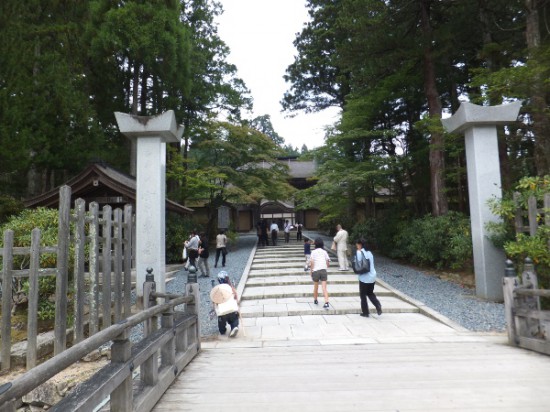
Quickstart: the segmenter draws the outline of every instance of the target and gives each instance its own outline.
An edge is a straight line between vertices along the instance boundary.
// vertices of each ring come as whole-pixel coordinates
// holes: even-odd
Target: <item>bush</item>
[[[0,231],[2,238],[0,240],[0,247],[3,247],[3,235],[4,231],[10,229],[14,231],[14,247],[30,247],[31,239],[31,233],[34,228],[39,228],[41,231],[41,246],[50,246],[57,245],[58,227],[58,211],[54,209],[39,208],[31,210],[24,210],[17,215],[12,217],[9,221],[0,227]],[[55,276],[43,276],[39,278],[39,304],[38,315],[39,319],[44,320],[53,319],[55,315],[55,300],[49,298],[55,294],[56,282]],[[56,253],[40,254],[40,267],[44,268],[49,267],[56,267]],[[12,285],[16,294],[23,294],[28,296],[28,280],[24,279],[19,279]],[[14,268],[25,269],[29,269],[29,256],[14,256]],[[70,266],[75,259],[70,259]],[[69,270],[70,275],[73,270]]]
[[[9,217],[15,215],[19,213],[23,210],[23,206],[21,202],[14,198],[10,196],[6,195],[0,195],[0,224],[7,221]]]
[[[514,227],[515,212],[517,207],[527,211],[529,197],[534,196],[540,206],[545,194],[550,192],[550,176],[543,177],[526,177],[520,180],[514,189],[519,194],[517,206],[512,199],[512,193],[505,194],[502,199],[494,200],[489,203],[493,213],[502,218],[502,223],[493,223],[487,227],[490,233],[490,238],[495,245],[504,247],[507,256],[518,263],[520,273],[525,258],[530,257],[534,262],[541,287],[546,288],[550,287],[550,250],[548,246],[550,239],[550,226],[539,226],[535,236],[522,233],[516,234]],[[537,215],[538,220],[542,220],[542,215]]]
[[[365,238],[370,245],[389,257],[408,261],[415,264],[433,266],[437,268],[464,269],[470,270],[472,266],[472,249],[469,218],[459,213],[451,212],[449,214],[439,217],[427,216],[421,219],[409,220],[401,220],[392,214],[386,219],[373,219],[354,225],[352,232],[352,239]]]
[[[414,220],[403,229],[396,237],[397,251],[401,256],[394,256],[410,260],[413,263],[423,265],[433,265],[438,268],[463,269],[469,269],[472,265],[472,250],[469,218],[457,212],[450,212],[444,216],[434,217],[429,215],[423,218]]]

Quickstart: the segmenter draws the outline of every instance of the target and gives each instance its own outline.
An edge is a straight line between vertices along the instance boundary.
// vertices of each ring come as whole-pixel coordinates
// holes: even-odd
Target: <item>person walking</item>
[[[189,239],[187,246],[189,262],[189,267],[193,265],[197,269],[197,263],[196,261],[199,256],[199,245],[200,239],[195,230],[193,230]]]
[[[205,233],[201,233],[200,238],[199,249],[198,268],[201,272],[201,277],[210,277],[210,273],[208,261],[209,254],[208,239]]]
[[[322,288],[325,302],[323,306],[325,310],[329,310],[329,297],[327,287],[327,270],[330,263],[330,259],[327,253],[324,249],[324,241],[320,238],[316,238],[314,242],[315,248],[311,253],[310,266],[311,276],[314,283],[314,288],[313,292],[314,298],[314,304],[318,304],[318,291],[319,281],[321,281]]]
[[[307,272],[310,270],[311,254],[311,241],[308,239],[304,239],[304,248],[305,264],[304,271]]]
[[[284,235],[285,243],[289,243],[290,239],[290,231],[292,226],[291,225],[288,220],[286,220],[284,226]]]
[[[277,240],[279,229],[279,228],[276,222],[274,221],[273,221],[270,227],[272,245],[275,246],[277,245]]]
[[[262,219],[260,223],[261,237],[261,245],[263,246],[267,246],[269,245],[268,238],[268,230],[267,223],[265,219]]]
[[[297,241],[301,241],[302,239],[302,233],[303,225],[299,222],[298,221],[296,225],[297,231]]]
[[[216,247],[215,266],[213,267],[217,268],[218,263],[220,255],[221,253],[222,257],[222,267],[225,267],[226,263],[226,259],[227,251],[226,247],[227,245],[227,237],[224,230],[220,230],[217,236],[216,237]]]
[[[332,249],[336,250],[338,259],[339,269],[341,271],[347,271],[348,269],[347,249],[348,233],[346,230],[345,231],[339,223],[336,227],[337,232],[333,240],[333,245]]]
[[[358,239],[356,242],[356,253],[355,260],[359,266],[359,263],[364,259],[368,259],[370,262],[370,268],[368,272],[358,274],[359,286],[359,292],[361,304],[361,316],[366,317],[370,317],[367,299],[368,298],[375,307],[378,315],[382,315],[382,309],[381,304],[374,292],[374,289],[376,277],[376,271],[374,265],[374,261],[372,253],[366,249],[366,243],[364,239]]]

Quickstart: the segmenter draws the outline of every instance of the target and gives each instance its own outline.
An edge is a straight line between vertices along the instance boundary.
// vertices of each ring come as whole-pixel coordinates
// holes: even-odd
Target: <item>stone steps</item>
[[[288,297],[292,298],[297,297],[303,297],[312,296],[313,290],[313,284],[310,280],[309,284],[294,284],[279,286],[271,286],[249,287],[245,288],[242,298],[243,301],[248,300],[260,299],[283,298]],[[358,287],[357,283],[349,284],[337,284],[331,283],[327,285],[329,296],[358,296]],[[377,285],[376,292],[377,296],[382,295],[388,296],[393,295],[390,291]]]
[[[276,276],[303,276],[308,274],[304,270],[304,265],[295,267],[291,268],[265,269],[257,269],[251,270],[248,276],[250,280],[250,278],[256,278]],[[331,276],[336,276],[340,275],[349,276],[357,281],[357,276],[353,272],[349,271],[344,272],[338,270],[334,268],[330,268],[327,272],[329,280]]]
[[[272,276],[256,276],[248,279],[247,287],[268,286],[302,285],[312,285],[312,280],[308,273],[302,272],[294,276],[290,274],[282,276],[270,275]],[[328,276],[330,284],[352,284],[357,285],[357,277],[355,276],[336,274],[332,274]]]
[[[242,300],[240,308],[242,317],[247,318],[297,316],[312,315],[335,315],[356,314],[360,314],[360,301],[358,296],[354,297],[348,296],[339,297],[334,295],[330,296],[330,309],[323,309],[323,301],[321,296],[319,304],[315,305],[310,291],[310,297],[261,299],[255,300]],[[415,306],[409,304],[395,297],[378,295],[382,305],[384,313],[419,313],[419,309]],[[376,310],[369,301],[369,306],[371,313],[375,314]]]

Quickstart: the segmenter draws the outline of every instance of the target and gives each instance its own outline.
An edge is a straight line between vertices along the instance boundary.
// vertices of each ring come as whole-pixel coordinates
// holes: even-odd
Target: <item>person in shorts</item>
[[[315,248],[311,253],[310,266],[311,276],[314,283],[314,289],[313,293],[314,297],[314,304],[318,304],[318,291],[319,281],[321,281],[322,288],[325,302],[323,308],[327,310],[329,309],[329,297],[327,289],[327,270],[330,263],[330,259],[327,253],[324,249],[324,241],[320,238],[316,238],[314,242]]]

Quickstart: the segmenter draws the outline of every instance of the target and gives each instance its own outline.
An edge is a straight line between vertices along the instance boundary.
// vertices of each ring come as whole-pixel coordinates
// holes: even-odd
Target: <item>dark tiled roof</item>
[[[135,178],[117,170],[104,163],[93,163],[76,176],[68,180],[65,184],[71,187],[73,200],[79,197],[84,198],[94,192],[99,187],[101,187],[126,198],[135,204],[136,194],[136,182]],[[59,200],[59,187],[33,198],[27,199],[24,203],[27,208],[41,207],[57,207]],[[188,214],[193,213],[193,210],[168,199],[166,199],[166,209],[181,214]]]

